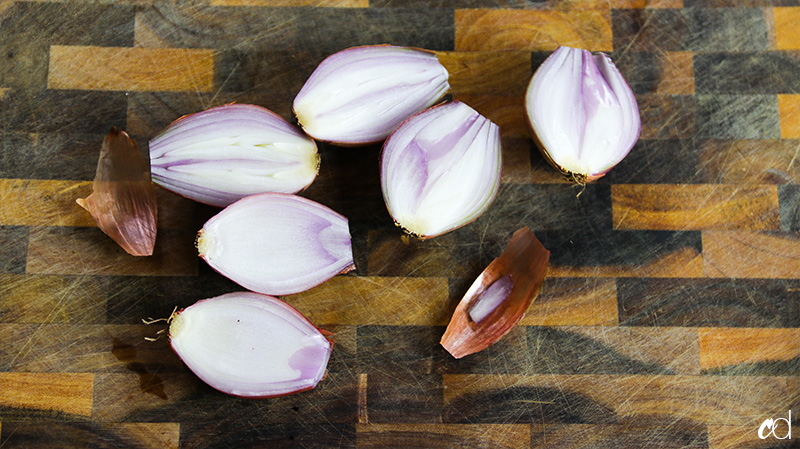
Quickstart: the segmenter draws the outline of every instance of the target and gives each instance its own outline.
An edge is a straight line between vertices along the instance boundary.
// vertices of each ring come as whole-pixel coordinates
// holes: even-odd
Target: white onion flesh
[[[298,128],[273,112],[259,106],[246,104],[228,104],[186,116],[172,123],[150,141],[151,170],[153,181],[164,188],[194,200],[216,206],[224,207],[248,195],[266,192],[296,193],[310,185],[317,176],[319,158],[316,143]]]
[[[171,346],[190,370],[211,387],[228,394],[245,397],[269,397],[290,394],[314,388],[325,374],[333,344],[313,324],[294,308],[276,298],[251,292],[235,292],[199,301],[172,316],[169,332]]]
[[[442,98],[449,88],[447,71],[432,52],[405,47],[382,45],[349,48],[333,54],[321,62],[298,93],[293,103],[293,109],[302,128],[315,139],[348,145],[357,145],[378,142],[384,139],[406,119],[432,105]]]
[[[345,217],[318,203],[296,195],[276,193],[265,193],[246,197],[229,206],[206,222],[198,235],[198,248],[200,256],[215,270],[249,290],[270,295],[286,295],[301,292],[318,285],[336,275],[354,269],[354,263],[348,221]]]
[[[499,188],[501,171],[501,141],[499,127],[462,102],[456,101],[436,106],[416,115],[405,122],[386,140],[381,157],[381,185],[384,199],[390,214],[398,225],[411,234],[421,238],[428,238],[451,231],[472,221],[485,212],[496,197]]]
[[[641,126],[638,106],[633,92],[611,59],[605,53],[593,54],[587,50],[565,47],[560,47],[548,57],[536,71],[530,81],[526,95],[526,111],[538,145],[546,158],[566,175],[575,179],[589,181],[599,178],[616,165],[629,153],[639,137]]]

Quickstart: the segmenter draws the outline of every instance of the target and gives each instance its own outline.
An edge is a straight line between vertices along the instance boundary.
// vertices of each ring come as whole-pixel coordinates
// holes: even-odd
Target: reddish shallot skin
[[[457,306],[441,340],[441,344],[454,358],[460,358],[483,350],[497,342],[504,336],[523,318],[526,311],[541,289],[545,276],[550,253],[538,240],[528,228],[522,228],[515,232],[503,253],[488,265],[486,269],[479,275]],[[475,323],[470,314],[485,292],[491,289],[494,283],[500,280],[504,282],[510,278],[513,284],[509,292],[505,285],[500,290],[506,295],[504,300],[493,306],[491,311],[481,313],[481,319]],[[496,303],[496,298],[490,299]]]
[[[113,128],[103,141],[93,184],[93,192],[87,197],[75,201],[90,213],[100,229],[110,237],[129,254],[136,256],[148,256],[153,254],[157,231],[157,202],[155,189],[151,182],[148,161],[138,148],[135,141],[124,131]]]
[[[295,308],[277,298],[252,292],[241,291],[205,299],[175,313],[170,319],[169,337],[171,347],[192,372],[212,388],[229,395],[246,398],[264,398],[285,396],[313,389],[327,374],[326,370],[333,344],[331,334],[317,327]]]

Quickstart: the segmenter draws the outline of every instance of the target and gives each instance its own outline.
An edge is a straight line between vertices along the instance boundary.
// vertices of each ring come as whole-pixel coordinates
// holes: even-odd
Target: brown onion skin
[[[511,330],[523,317],[528,308],[540,291],[545,278],[550,254],[527,227],[516,231],[502,254],[488,265],[458,304],[440,342],[443,347],[454,357],[458,359],[485,349],[497,342]],[[469,311],[480,296],[491,284],[508,273],[512,276],[513,286],[507,298],[495,309],[479,322],[474,322],[469,315]]]

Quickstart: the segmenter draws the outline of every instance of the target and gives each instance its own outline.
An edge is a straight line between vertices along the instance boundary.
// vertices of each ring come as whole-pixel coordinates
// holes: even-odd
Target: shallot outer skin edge
[[[533,74],[526,89],[525,100],[525,111],[529,132],[535,144],[546,161],[563,175],[565,179],[581,185],[592,182],[602,177],[622,161],[633,148],[639,137],[641,130],[641,122],[637,102],[632,90],[611,59],[604,53],[592,53],[586,50],[561,46],[550,55]],[[589,58],[593,58],[593,63],[599,77],[617,97],[621,106],[623,119],[626,125],[620,132],[622,135],[622,148],[603,169],[591,171],[571,170],[558,162],[550,152],[557,150],[546,145],[539,134],[545,130],[537,131],[536,119],[532,114],[532,110],[537,101],[534,94],[539,88],[540,79],[559,69],[554,66],[557,58],[562,58],[565,53],[581,52],[585,62]],[[557,104],[548,104],[547,110],[552,110],[561,106]],[[601,61],[602,70],[596,66],[596,61]],[[565,74],[560,79],[565,79],[569,76]]]
[[[76,199],[76,203],[88,212],[99,228],[129,254],[135,256],[151,256],[154,250],[157,233],[157,194],[152,182],[147,158],[141,153],[135,141],[123,130],[113,127],[103,140],[90,196]]]
[[[188,363],[181,354],[181,350],[173,341],[174,333],[179,333],[180,329],[176,332],[170,324],[168,335],[171,348],[193,374],[212,388],[226,395],[248,399],[263,399],[287,396],[311,390],[327,377],[327,367],[334,344],[334,339],[332,333],[318,327],[291,305],[277,298],[252,292],[233,292],[216,297],[200,300],[192,306],[178,310],[170,317],[169,322],[173,323],[188,309],[199,304],[210,301],[224,300],[244,295],[263,297],[263,299],[277,304],[288,313],[294,315],[299,322],[303,322],[309,331],[317,333],[327,341],[327,354],[321,365],[323,369],[322,374],[317,377],[309,384],[300,388],[282,391],[277,393],[263,394],[246,394],[242,392],[231,391],[231,389],[221,388],[217,385],[213,385],[206,380],[205,374],[192,363]]]
[[[504,252],[490,263],[482,273],[478,276],[457,306],[440,342],[443,347],[454,357],[458,359],[483,350],[494,344],[509,332],[524,316],[529,306],[538,295],[544,281],[550,254],[527,227],[515,231]],[[505,300],[478,322],[472,320],[469,312],[487,289],[494,283],[509,274],[514,285]]]
[[[343,147],[361,147],[382,142],[407,118],[420,112],[440,101],[450,89],[448,72],[438,59],[436,52],[422,48],[387,44],[363,45],[346,48],[326,57],[317,67],[307,80],[293,101],[292,109],[301,128],[315,140],[332,144]],[[374,132],[364,131],[364,128],[335,136],[318,131],[314,125],[308,122],[314,120],[310,116],[315,108],[305,106],[306,97],[315,86],[325,81],[324,78],[330,75],[323,72],[331,70],[326,65],[334,65],[338,60],[358,52],[377,52],[381,50],[395,51],[399,54],[403,52],[420,55],[426,55],[430,58],[429,65],[439,67],[441,80],[429,80],[438,83],[438,87],[434,88],[426,101],[419,100],[417,105],[398,115],[387,124],[381,124],[381,128],[386,128],[381,132]],[[365,123],[378,123],[374,115],[363,119]]]
[[[409,118],[394,131],[384,143],[381,153],[379,164],[379,171],[381,179],[382,194],[386,207],[396,226],[402,230],[405,234],[420,240],[424,240],[436,237],[470,224],[486,212],[498,195],[502,174],[502,146],[500,137],[501,133],[499,126],[487,119],[459,100],[454,100],[437,104]],[[477,120],[483,120],[483,126],[490,130],[486,134],[488,151],[495,153],[490,160],[493,172],[490,178],[485,179],[486,188],[482,204],[468,217],[449,227],[438,232],[426,233],[418,232],[407,226],[396,215],[392,209],[387,177],[390,170],[386,156],[388,149],[393,143],[393,139],[403,131],[407,124],[416,120],[421,116],[442,110],[456,107],[469,108],[475,115]]]
[[[280,296],[299,293],[320,285],[334,276],[347,273],[355,269],[348,219],[328,207],[309,199],[298,195],[278,193],[264,193],[243,198],[229,206],[207,221],[197,235],[196,244],[200,256],[212,269],[247,289],[262,294]],[[219,226],[233,226],[244,208],[262,208],[255,214],[265,214],[278,222],[271,224],[272,228],[266,230],[267,222],[259,222],[259,228],[242,230],[237,237],[246,236],[242,239],[219,238],[218,234],[228,232],[220,230]],[[304,230],[298,230],[295,226],[282,224],[279,220],[293,209],[317,219],[316,223],[328,232],[328,241],[305,238]],[[292,244],[301,244],[320,256],[307,260],[306,264],[295,262],[304,271],[288,275],[278,275],[268,270],[260,270],[267,264],[271,263],[279,269],[287,269],[289,265],[285,256],[310,257],[295,250]],[[266,260],[263,255],[251,252],[260,245],[279,245],[279,254],[285,258],[281,260]],[[250,264],[244,264],[249,273],[236,272],[242,267],[230,266],[229,261],[245,257],[260,259],[256,269],[252,270]],[[220,254],[226,255],[228,261],[219,262]],[[327,260],[329,265],[319,265]],[[230,224],[220,225],[226,221]]]

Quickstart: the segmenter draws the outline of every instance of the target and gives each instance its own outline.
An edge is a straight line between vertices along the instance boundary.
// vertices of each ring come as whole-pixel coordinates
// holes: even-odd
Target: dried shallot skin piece
[[[486,269],[479,275],[457,306],[440,343],[453,357],[460,358],[480,351],[494,344],[510,331],[524,316],[528,308],[540,291],[545,277],[550,253],[527,227],[515,232],[503,253],[488,265]],[[484,295],[488,295],[493,290],[503,292],[503,299],[489,311],[481,310],[482,317],[476,322],[473,318],[477,305]],[[511,279],[511,288],[507,289],[505,285],[498,289],[492,288]]]
[[[88,197],[76,200],[78,204],[89,212],[100,229],[115,241],[128,253],[135,256],[148,256],[153,254],[157,230],[157,202],[155,189],[151,181],[148,161],[138,148],[135,141],[124,131],[113,128],[103,141],[93,184],[93,191]]]

